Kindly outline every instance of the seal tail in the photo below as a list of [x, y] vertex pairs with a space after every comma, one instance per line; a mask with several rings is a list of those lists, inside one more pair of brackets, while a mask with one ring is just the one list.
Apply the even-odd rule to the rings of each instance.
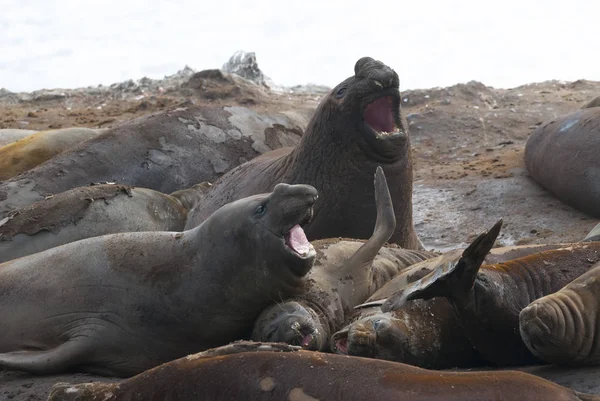
[[377, 216], [374, 230], [372, 235], [367, 242], [362, 245], [344, 265], [343, 269], [349, 272], [370, 272], [370, 267], [374, 259], [383, 246], [392, 236], [396, 227], [396, 219], [392, 201], [385, 175], [382, 168], [379, 165], [376, 170], [374, 178], [375, 198], [377, 210]]
[[478, 236], [465, 250], [459, 260], [438, 266], [433, 271], [422, 278], [406, 286], [385, 300], [373, 301], [356, 306], [361, 308], [375, 306], [381, 306], [382, 311], [386, 312], [398, 309], [409, 300], [416, 299], [429, 299], [435, 297], [445, 297], [451, 300], [464, 302], [473, 286], [477, 274], [486, 256], [493, 245], [500, 231], [502, 224], [501, 218], [489, 231]]

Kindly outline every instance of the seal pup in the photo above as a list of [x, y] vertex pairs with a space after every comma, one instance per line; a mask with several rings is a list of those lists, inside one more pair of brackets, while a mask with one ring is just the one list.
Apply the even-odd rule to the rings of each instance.
[[[275, 304], [264, 310], [255, 323], [252, 339], [256, 341], [282, 342], [301, 346], [305, 349], [327, 351], [331, 334], [338, 330], [345, 324], [355, 305], [362, 302], [370, 295], [401, 270], [418, 262], [438, 255], [431, 252], [390, 248], [382, 252], [382, 248], [395, 231], [395, 217], [393, 205], [383, 168], [377, 167], [374, 179], [375, 199], [377, 210], [376, 224], [372, 235], [367, 242], [358, 244], [345, 241], [332, 243], [332, 239], [313, 242], [318, 256], [313, 268], [307, 277], [305, 292], [299, 297]], [[356, 250], [352, 254], [348, 254], [348, 250]]]
[[527, 349], [519, 333], [519, 312], [534, 300], [555, 292], [574, 279], [589, 270], [592, 265], [600, 260], [600, 243], [573, 244], [569, 247], [546, 251], [498, 264], [481, 266], [486, 252], [494, 241], [499, 231], [501, 223], [499, 222], [487, 233], [482, 234], [466, 249], [458, 262], [440, 266], [422, 278], [408, 285], [385, 300], [366, 303], [359, 306], [371, 306], [380, 305], [383, 312], [399, 309], [407, 301], [413, 299], [429, 299], [435, 297], [444, 297], [448, 299], [456, 311], [468, 337], [481, 356], [490, 363], [499, 366], [510, 366], [541, 363], [542, 362]]
[[76, 188], [34, 203], [18, 210], [0, 221], [0, 263], [68, 243], [87, 238], [121, 232], [154, 231], [182, 231], [190, 208], [200, 199], [201, 194], [209, 187], [210, 183], [201, 183], [187, 189], [168, 195], [146, 188], [137, 188], [123, 185], [103, 184]]
[[221, 345], [249, 335], [255, 320], [262, 310], [276, 299], [295, 296], [302, 287], [305, 276], [312, 267], [316, 253], [304, 234], [302, 226], [310, 220], [317, 193], [312, 186], [278, 184], [270, 194], [261, 194], [224, 205], [199, 227], [183, 232], [147, 232], [114, 234], [81, 240], [0, 264], [0, 319], [3, 331], [0, 341], [0, 368], [42, 374], [49, 374], [73, 370], [113, 376], [129, 376], [190, 353]]
[[[212, 182], [224, 173], [266, 151], [297, 144], [301, 137], [305, 119], [293, 113], [277, 112], [257, 112], [244, 107], [197, 106], [176, 108], [151, 114], [118, 124], [107, 131], [56, 156], [42, 164], [16, 177], [0, 183], [0, 220], [13, 210], [28, 205], [49, 195], [56, 194], [94, 182], [115, 182], [120, 184], [152, 189], [167, 194], [207, 181]], [[261, 192], [270, 192], [278, 182]]]
[[594, 267], [571, 282], [558, 291], [536, 300], [523, 309], [519, 315], [519, 327], [521, 336], [528, 349], [536, 356], [545, 362], [562, 365], [576, 366], [600, 364], [600, 346], [598, 319], [600, 312], [600, 263], [596, 263]]
[[586, 213], [596, 217], [600, 217], [600, 157], [600, 134], [600, 108], [596, 107], [580, 110], [554, 119], [543, 124], [536, 128], [527, 141], [525, 149], [525, 160], [527, 169], [532, 178], [562, 201]]
[[88, 140], [107, 130], [105, 129], [95, 129], [80, 127], [68, 128], [44, 131], [35, 133], [10, 144], [0, 147], [0, 181], [8, 179], [28, 170], [50, 159], [60, 153], [73, 147], [81, 142]]
[[51, 391], [47, 401], [117, 401], [121, 400], [170, 401], [229, 401], [233, 400], [298, 401], [362, 401], [367, 400], [455, 401], [514, 400], [516, 393], [521, 401], [549, 400], [558, 401], [598, 401], [600, 396], [581, 393], [527, 373], [512, 371], [480, 372], [449, 372], [431, 371], [401, 363], [300, 350], [281, 344], [240, 342], [175, 360], [118, 383], [86, 383], [80, 384], [56, 383]]
[[406, 249], [418, 249], [420, 245], [413, 226], [412, 195], [413, 168], [408, 126], [400, 110], [399, 76], [395, 71], [381, 62], [365, 56], [355, 63], [355, 75], [338, 84], [320, 104], [309, 123], [299, 144], [294, 148], [284, 148], [264, 154], [232, 170], [217, 180], [200, 205], [191, 211], [185, 229], [198, 225], [216, 209], [229, 201], [263, 192], [278, 182], [309, 184], [318, 189], [322, 195], [315, 206], [315, 217], [305, 231], [309, 240], [341, 237], [363, 239], [368, 239], [372, 232], [376, 208], [374, 196], [370, 190], [372, 178], [378, 165], [382, 166], [388, 180], [394, 184], [390, 186], [397, 224], [390, 241]]

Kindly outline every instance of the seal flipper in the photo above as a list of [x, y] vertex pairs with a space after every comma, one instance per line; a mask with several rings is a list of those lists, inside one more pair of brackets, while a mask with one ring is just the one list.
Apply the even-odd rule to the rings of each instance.
[[361, 308], [375, 306], [380, 306], [383, 312], [397, 310], [409, 300], [416, 299], [429, 299], [435, 297], [445, 297], [455, 302], [466, 302], [480, 268], [486, 256], [493, 245], [500, 231], [502, 224], [501, 218], [487, 233], [480, 234], [463, 252], [461, 258], [457, 261], [436, 267], [433, 271], [422, 278], [408, 285], [385, 300], [373, 301], [359, 305], [355, 308]]
[[35, 374], [50, 374], [63, 372], [71, 367], [78, 365], [93, 348], [91, 343], [81, 338], [79, 339], [71, 339], [56, 347], [48, 350], [38, 351], [14, 351], [6, 353], [0, 353], [0, 368], [11, 370], [23, 371]]

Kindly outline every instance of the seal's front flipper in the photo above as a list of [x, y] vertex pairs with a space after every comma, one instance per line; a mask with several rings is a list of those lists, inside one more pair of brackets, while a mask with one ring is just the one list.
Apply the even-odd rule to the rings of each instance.
[[52, 349], [40, 351], [16, 351], [5, 353], [0, 353], [0, 369], [23, 371], [34, 374], [52, 374], [64, 372], [70, 368], [79, 364], [84, 360], [86, 354], [90, 352], [92, 347], [89, 343], [82, 340], [73, 339], [66, 342]]
[[363, 304], [356, 308], [381, 305], [382, 311], [386, 312], [398, 309], [409, 300], [416, 299], [429, 299], [435, 297], [445, 297], [454, 302], [465, 302], [474, 283], [478, 271], [486, 256], [493, 245], [500, 231], [503, 220], [499, 220], [489, 231], [478, 236], [464, 252], [459, 260], [450, 262], [436, 267], [432, 272], [420, 279], [406, 286], [384, 301], [374, 301]]
[[[94, 390], [108, 390], [115, 385], [114, 384], [108, 383], [93, 383], [71, 384], [62, 382], [58, 382], [52, 387], [49, 395], [47, 401], [79, 401], [87, 399], [92, 400], [95, 393], [98, 392]], [[106, 391], [100, 399], [109, 401], [111, 398], [110, 392]]]

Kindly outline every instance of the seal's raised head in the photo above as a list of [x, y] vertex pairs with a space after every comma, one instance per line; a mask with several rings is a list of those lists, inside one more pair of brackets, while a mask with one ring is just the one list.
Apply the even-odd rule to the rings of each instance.
[[406, 146], [408, 129], [406, 122], [401, 116], [400, 109], [399, 77], [395, 71], [381, 62], [368, 57], [362, 57], [355, 65], [355, 75], [345, 80], [334, 88], [316, 112], [322, 114], [321, 118], [315, 120], [322, 124], [328, 123], [333, 127], [345, 127], [341, 130], [337, 129], [334, 133], [339, 139], [344, 141], [353, 140], [359, 145], [362, 151], [372, 158], [382, 163], [392, 163], [404, 156], [404, 152], [399, 152], [399, 148]]
[[247, 259], [256, 258], [257, 265], [263, 265], [265, 255], [276, 256], [294, 275], [303, 276], [308, 273], [313, 264], [316, 253], [313, 247], [307, 239], [302, 227], [310, 222], [313, 214], [313, 206], [319, 194], [314, 187], [307, 185], [290, 185], [283, 183], [276, 185], [272, 193], [256, 195], [232, 202], [220, 208], [202, 225], [210, 237], [230, 239], [220, 243], [235, 244], [237, 254]]
[[306, 308], [297, 302], [284, 302], [286, 303], [273, 305], [262, 312], [255, 324], [252, 339], [260, 339], [269, 342], [281, 342], [293, 345], [300, 346], [304, 349], [311, 350], [320, 350], [323, 344], [327, 344], [327, 340], [324, 335], [325, 331], [321, 326], [317, 317], [314, 311]]

